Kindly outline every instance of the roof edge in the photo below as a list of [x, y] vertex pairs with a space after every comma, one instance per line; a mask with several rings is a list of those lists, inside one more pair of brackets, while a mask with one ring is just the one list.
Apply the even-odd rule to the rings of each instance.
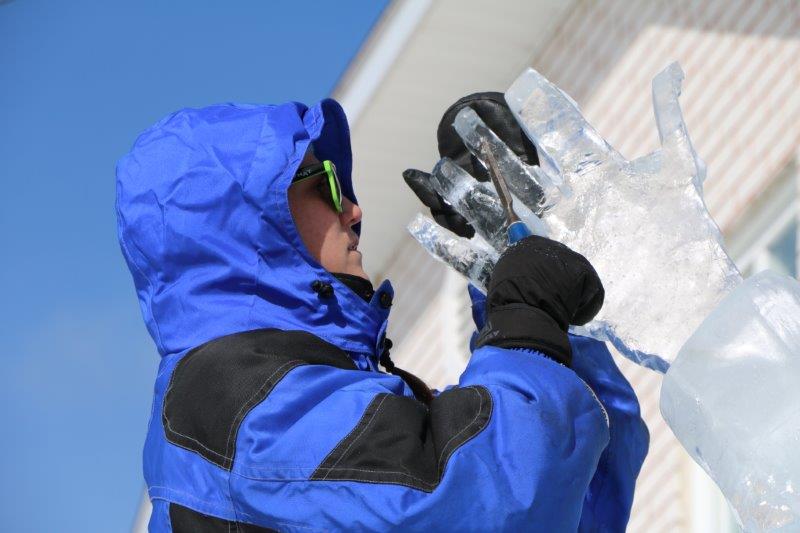
[[412, 36], [432, 4], [432, 0], [393, 0], [385, 9], [333, 90], [332, 97], [339, 101], [344, 109], [351, 127], [356, 121]]

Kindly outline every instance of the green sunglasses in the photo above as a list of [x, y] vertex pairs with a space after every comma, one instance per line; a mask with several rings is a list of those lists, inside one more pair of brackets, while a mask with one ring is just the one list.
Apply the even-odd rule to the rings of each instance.
[[298, 170], [291, 182], [292, 184], [321, 175], [327, 176], [327, 181], [329, 189], [330, 195], [329, 199], [337, 213], [343, 213], [342, 202], [342, 194], [340, 182], [337, 175], [336, 168], [332, 161], [325, 160], [320, 163], [304, 167]]

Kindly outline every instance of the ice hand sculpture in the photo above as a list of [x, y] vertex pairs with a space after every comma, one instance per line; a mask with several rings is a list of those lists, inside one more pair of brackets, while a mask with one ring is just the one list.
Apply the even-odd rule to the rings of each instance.
[[[721, 233], [706, 209], [702, 196], [704, 165], [693, 150], [678, 103], [683, 72], [673, 63], [653, 79], [653, 101], [661, 149], [631, 162], [611, 147], [583, 117], [573, 101], [533, 69], [525, 70], [506, 93], [506, 100], [520, 125], [538, 149], [542, 167], [527, 167], [468, 107], [458, 114], [454, 126], [468, 147], [480, 160], [482, 143], [487, 143], [506, 177], [521, 218], [537, 233], [562, 242], [589, 259], [599, 274], [607, 292], [604, 307], [596, 318], [579, 332], [610, 342], [624, 355], [636, 362], [664, 373], [682, 345], [719, 301], [742, 281], [740, 274], [723, 247]], [[498, 197], [490, 185], [476, 181], [453, 162], [443, 158], [432, 171], [433, 187], [474, 226], [477, 236], [467, 241], [440, 228], [421, 214], [408, 226], [413, 236], [435, 256], [453, 266], [479, 286], [485, 286], [494, 261], [505, 245], [505, 229]]]

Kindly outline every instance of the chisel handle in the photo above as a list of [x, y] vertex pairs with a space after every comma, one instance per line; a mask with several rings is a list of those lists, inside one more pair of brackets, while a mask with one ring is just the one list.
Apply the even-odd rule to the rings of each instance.
[[507, 233], [508, 237], [508, 243], [513, 244], [532, 234], [528, 227], [521, 221], [516, 221], [509, 225]]

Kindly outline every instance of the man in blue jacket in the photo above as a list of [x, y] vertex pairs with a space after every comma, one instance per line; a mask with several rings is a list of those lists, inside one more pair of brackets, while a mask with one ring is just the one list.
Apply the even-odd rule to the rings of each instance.
[[387, 281], [374, 290], [364, 274], [357, 249], [361, 218], [351, 181], [351, 157], [347, 121], [338, 103], [327, 99], [310, 108], [294, 103], [277, 106], [223, 105], [175, 112], [144, 132], [116, 169], [119, 242], [134, 279], [144, 319], [161, 355], [144, 455], [145, 476], [153, 506], [150, 531], [510, 530], [557, 531], [613, 531], [625, 529], [636, 479], [648, 442], [635, 396], [601, 343], [566, 335], [568, 324], [589, 321], [602, 303], [602, 285], [585, 258], [552, 241], [534, 236], [509, 249], [495, 269], [485, 303], [478, 293], [474, 305], [480, 331], [472, 357], [457, 386], [434, 396], [411, 377], [381, 373], [378, 362], [390, 367], [385, 331], [393, 294]]

